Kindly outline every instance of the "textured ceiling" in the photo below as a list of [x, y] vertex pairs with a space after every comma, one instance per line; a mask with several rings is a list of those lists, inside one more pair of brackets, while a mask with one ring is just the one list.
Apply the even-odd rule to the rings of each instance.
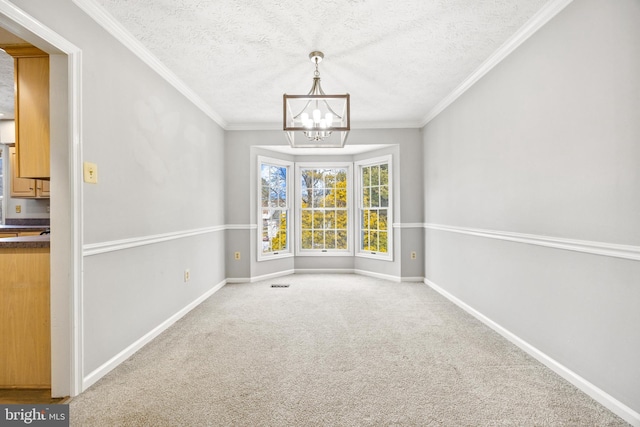
[[453, 90], [546, 4], [547, 0], [332, 0], [310, 2], [295, 0], [260, 1], [248, 0], [95, 0], [208, 104], [232, 127], [258, 123], [281, 124], [282, 94], [306, 94], [311, 85], [314, 70], [307, 54], [314, 50], [324, 51], [325, 59], [320, 66], [323, 89], [328, 94], [351, 93], [352, 123], [380, 122], [400, 124], [421, 123], [434, 106]]
[[[376, 126], [418, 126], [433, 108], [457, 87], [551, 0], [329, 0], [310, 2], [287, 0], [262, 1], [245, 0], [89, 0], [104, 9], [220, 116], [229, 128], [281, 126], [282, 94], [305, 94], [310, 90], [314, 68], [308, 58], [309, 51], [320, 50], [326, 55], [320, 69], [324, 91], [329, 94], [350, 93], [353, 127]], [[11, 70], [10, 61], [0, 55], [0, 105], [0, 109], [12, 110], [11, 94], [1, 95], [13, 86], [5, 83]]]

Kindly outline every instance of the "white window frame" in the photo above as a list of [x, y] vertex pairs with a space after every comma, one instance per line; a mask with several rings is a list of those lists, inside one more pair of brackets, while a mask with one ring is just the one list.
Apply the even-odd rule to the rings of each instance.
[[[257, 230], [257, 261], [263, 261], [291, 257], [295, 256], [292, 247], [295, 241], [293, 230], [292, 221], [295, 221], [292, 205], [294, 202], [294, 195], [292, 179], [293, 179], [293, 169], [294, 163], [289, 161], [262, 156], [258, 156], [257, 181], [257, 221], [258, 225]], [[262, 205], [262, 165], [281, 167], [287, 168], [286, 188], [287, 200], [287, 205], [284, 210], [287, 212], [287, 249], [283, 250], [268, 252], [263, 252], [263, 235], [264, 223], [262, 215], [263, 208]]]
[[[355, 180], [355, 205], [353, 210], [357, 225], [357, 230], [355, 236], [354, 243], [356, 247], [356, 256], [365, 258], [369, 258], [388, 261], [393, 261], [393, 237], [394, 233], [393, 222], [393, 187], [394, 183], [393, 166], [393, 156], [391, 154], [373, 158], [365, 159], [361, 161], [354, 162], [356, 179]], [[374, 252], [362, 249], [362, 245], [361, 234], [363, 230], [362, 224], [363, 201], [363, 175], [362, 171], [364, 167], [374, 166], [383, 164], [388, 164], [388, 189], [387, 226], [387, 252]]]
[[[295, 178], [295, 207], [296, 237], [295, 252], [296, 256], [354, 256], [354, 245], [353, 232], [354, 228], [353, 179], [353, 162], [295, 162], [296, 171]], [[347, 169], [347, 249], [302, 249], [302, 209], [301, 205], [302, 195], [302, 169], [331, 169], [334, 168]]]

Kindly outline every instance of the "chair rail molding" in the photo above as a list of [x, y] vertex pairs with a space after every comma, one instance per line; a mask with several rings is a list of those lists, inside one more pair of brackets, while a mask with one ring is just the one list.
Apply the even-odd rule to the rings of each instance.
[[83, 256], [85, 257], [143, 246], [158, 243], [215, 232], [224, 231], [227, 226], [214, 226], [210, 227], [153, 235], [96, 243], [88, 244], [83, 245]]
[[592, 241], [580, 240], [530, 234], [491, 230], [460, 227], [439, 224], [428, 223], [424, 224], [424, 229], [443, 231], [488, 238], [503, 240], [573, 251], [597, 255], [640, 261], [640, 246], [625, 245]]

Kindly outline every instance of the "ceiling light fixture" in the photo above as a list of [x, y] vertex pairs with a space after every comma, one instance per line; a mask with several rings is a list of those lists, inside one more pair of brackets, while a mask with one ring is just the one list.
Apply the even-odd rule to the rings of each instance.
[[[310, 61], [315, 64], [315, 69], [312, 87], [307, 95], [283, 95], [283, 129], [287, 134], [289, 142], [292, 147], [344, 147], [350, 128], [350, 95], [326, 95], [321, 87], [318, 65], [325, 56], [321, 51], [314, 51], [309, 54]], [[297, 133], [302, 132], [305, 138], [294, 139]]]

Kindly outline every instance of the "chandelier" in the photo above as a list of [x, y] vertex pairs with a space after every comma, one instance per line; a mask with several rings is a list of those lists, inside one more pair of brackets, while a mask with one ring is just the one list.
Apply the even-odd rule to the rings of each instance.
[[[314, 51], [309, 54], [310, 61], [316, 65], [311, 89], [307, 95], [283, 95], [283, 128], [287, 135], [291, 147], [344, 147], [350, 128], [350, 94], [336, 95], [326, 95], [321, 86], [318, 65], [324, 58], [324, 54], [318, 51]], [[301, 138], [296, 139], [296, 132]]]

